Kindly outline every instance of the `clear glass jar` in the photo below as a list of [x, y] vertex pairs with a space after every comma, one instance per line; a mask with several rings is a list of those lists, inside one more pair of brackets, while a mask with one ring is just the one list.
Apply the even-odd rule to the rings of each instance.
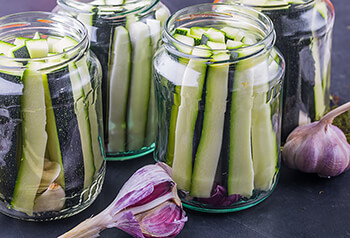
[[[102, 1], [90, 0], [86, 1], [78, 0], [58, 0], [58, 6], [55, 10], [59, 12], [71, 15], [82, 21], [89, 28], [91, 48], [100, 60], [103, 69], [102, 90], [105, 143], [108, 160], [124, 160], [139, 157], [153, 151], [156, 131], [156, 123], [154, 91], [151, 78], [152, 74], [152, 58], [161, 37], [161, 30], [165, 21], [170, 14], [167, 8], [158, 0], [142, 0], [126, 1], [125, 5], [121, 0], [119, 5], [110, 5], [108, 0]], [[110, 1], [114, 4], [118, 4], [118, 1]]]
[[286, 72], [284, 86], [282, 128], [282, 143], [284, 143], [290, 132], [298, 126], [307, 123], [318, 120], [329, 110], [330, 102], [330, 81], [332, 38], [335, 12], [330, 0], [305, 0], [291, 1], [277, 5], [276, 2], [267, 2], [263, 4], [254, 4], [250, 2], [242, 0], [224, 0], [228, 3], [240, 3], [250, 7], [253, 7], [269, 16], [273, 21], [277, 35], [276, 46], [279, 49], [286, 60]]
[[[154, 74], [159, 122], [155, 153], [155, 160], [165, 162], [173, 168], [173, 174], [179, 190], [179, 194], [185, 207], [204, 212], [228, 212], [241, 210], [257, 204], [270, 195], [276, 185], [279, 172], [279, 156], [281, 107], [281, 88], [285, 65], [281, 54], [274, 48], [275, 34], [271, 20], [257, 11], [237, 5], [205, 4], [185, 8], [173, 14], [166, 23], [162, 38], [164, 43], [154, 57]], [[218, 48], [212, 43], [212, 49], [195, 47], [177, 40], [183, 38], [175, 36], [174, 32], [182, 32], [191, 38], [196, 31], [214, 32], [218, 30], [223, 33], [225, 27], [231, 28], [232, 32], [236, 32], [235, 39], [242, 47], [230, 50]], [[199, 45], [206, 41], [203, 33]], [[226, 34], [226, 46], [229, 46], [228, 34]]]
[[19, 219], [40, 221], [47, 220], [54, 220], [74, 215], [89, 206], [101, 191], [105, 173], [105, 164], [103, 150], [101, 112], [101, 67], [96, 57], [89, 49], [88, 33], [84, 25], [75, 19], [53, 13], [37, 12], [28, 12], [10, 15], [0, 18], [0, 149], [0, 212]]

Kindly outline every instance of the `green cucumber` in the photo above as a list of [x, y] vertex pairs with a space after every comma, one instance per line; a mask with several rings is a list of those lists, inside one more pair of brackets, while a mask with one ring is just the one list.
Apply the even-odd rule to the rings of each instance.
[[177, 85], [176, 84], [173, 94], [173, 103], [171, 111], [169, 126], [168, 133], [168, 143], [166, 157], [166, 163], [170, 166], [172, 167], [174, 157], [175, 141], [175, 133], [177, 122], [179, 107], [181, 104], [181, 86]]
[[[128, 95], [130, 79], [131, 51], [131, 45], [128, 31], [122, 26], [118, 26], [114, 31], [112, 53], [108, 72], [110, 73], [108, 81], [109, 81], [109, 115], [108, 138], [108, 150], [121, 152], [126, 151], [126, 117], [128, 101]], [[114, 106], [118, 104], [118, 107]]]
[[103, 162], [102, 143], [103, 145], [102, 138], [100, 141], [100, 130], [98, 122], [99, 120], [97, 112], [97, 96], [93, 88], [92, 81], [89, 70], [87, 62], [87, 57], [85, 56], [76, 62], [77, 69], [78, 69], [81, 81], [85, 96], [85, 102], [89, 102], [87, 106], [88, 108], [89, 121], [90, 125], [91, 140], [94, 159], [95, 174], [99, 172]]
[[28, 50], [26, 46], [27, 45], [19, 45], [14, 47], [9, 50], [8, 55], [9, 57], [18, 58], [30, 58], [30, 55]]
[[[220, 156], [222, 142], [226, 107], [226, 103], [228, 91], [227, 88], [228, 84], [229, 64], [223, 64], [217, 63], [209, 66], [207, 75], [206, 90], [205, 107], [204, 111], [202, 132], [195, 159], [192, 179], [192, 183], [190, 195], [196, 197], [207, 198], [211, 196], [211, 192], [214, 184], [214, 180]], [[230, 59], [229, 55], [223, 52], [222, 54], [214, 55], [212, 61], [226, 61]]]
[[0, 54], [3, 54], [8, 55], [9, 51], [14, 47], [15, 47], [15, 45], [7, 42], [3, 41], [0, 40]]
[[32, 40], [30, 38], [24, 37], [16, 37], [15, 42], [14, 40], [14, 45], [18, 46], [21, 45], [25, 45], [25, 42], [28, 40]]
[[[19, 75], [18, 71], [5, 73], [0, 70], [0, 142], [1, 146], [0, 161], [0, 196], [7, 201], [11, 201], [15, 185], [22, 154], [22, 137], [21, 132], [22, 128], [21, 117], [22, 112], [21, 107], [23, 88], [23, 84], [22, 79], [23, 75]], [[1, 62], [4, 60], [0, 60], [0, 65], [6, 65], [7, 62]]]
[[108, 151], [115, 151], [122, 152], [126, 151], [126, 120], [128, 101], [128, 95], [130, 80], [131, 50], [131, 45], [128, 31], [122, 26], [117, 26], [114, 32], [112, 51], [111, 59], [109, 65], [108, 75], [109, 87], [109, 116], [108, 139], [109, 137], [108, 146]]
[[48, 56], [49, 48], [46, 39], [32, 39], [34, 40], [29, 40], [25, 42], [25, 44], [30, 56], [30, 58], [37, 58], [46, 57]]
[[90, 127], [89, 114], [85, 105], [85, 95], [83, 89], [83, 87], [78, 69], [74, 63], [70, 63], [68, 66], [69, 70], [70, 80], [72, 88], [72, 91], [74, 102], [76, 116], [77, 118], [80, 135], [82, 149], [84, 169], [84, 190], [90, 187], [92, 183], [95, 172], [94, 161], [94, 157], [92, 149]]
[[276, 170], [278, 154], [277, 139], [273, 127], [271, 119], [271, 112], [270, 103], [268, 99], [269, 91], [269, 71], [268, 59], [266, 57], [262, 57], [261, 61], [255, 67], [255, 81], [253, 89], [253, 93], [252, 124], [252, 150], [254, 174], [254, 188], [258, 190], [267, 191], [269, 190], [273, 181]]
[[[173, 165], [173, 179], [177, 182], [178, 188], [187, 191], [189, 191], [191, 187], [192, 167], [192, 163], [193, 143], [195, 127], [199, 109], [198, 104], [202, 97], [202, 93], [205, 77], [207, 67], [206, 63], [208, 59], [194, 59], [196, 58], [190, 60], [184, 73], [181, 85], [181, 104], [179, 108], [175, 133], [175, 143]], [[208, 50], [200, 49], [198, 46], [193, 49], [192, 55], [199, 56], [208, 57]]]
[[23, 81], [24, 89], [22, 99], [22, 112], [23, 122], [22, 126], [23, 142], [23, 151], [21, 163], [19, 169], [13, 196], [11, 203], [14, 209], [31, 215], [33, 211], [34, 201], [37, 191], [39, 187], [44, 166], [44, 160], [47, 141], [47, 134], [45, 129], [46, 123], [46, 116], [45, 99], [42, 75], [36, 71], [36, 64], [27, 65], [28, 69], [24, 72]]
[[[146, 136], [144, 145], [146, 146], [150, 146], [155, 141], [157, 129], [156, 110], [156, 101], [154, 81], [151, 78], [150, 95], [148, 110], [148, 115], [146, 132]], [[147, 19], [146, 22], [149, 28], [152, 46], [152, 55], [154, 55], [158, 47], [158, 43], [160, 42], [161, 38], [161, 23], [159, 20]]]
[[129, 105], [127, 115], [127, 131], [128, 137], [127, 150], [131, 151], [143, 148], [146, 131], [147, 120], [150, 90], [152, 55], [152, 49], [149, 28], [145, 23], [141, 22], [130, 23], [129, 32], [131, 44], [133, 50], [131, 58], [131, 72], [129, 100]]
[[230, 130], [230, 140], [228, 186], [228, 194], [239, 194], [246, 197], [251, 197], [254, 187], [254, 174], [251, 147], [252, 142], [251, 139], [251, 116], [253, 104], [253, 95], [254, 73], [252, 60], [241, 60], [236, 66], [234, 78], [230, 119], [231, 119]]

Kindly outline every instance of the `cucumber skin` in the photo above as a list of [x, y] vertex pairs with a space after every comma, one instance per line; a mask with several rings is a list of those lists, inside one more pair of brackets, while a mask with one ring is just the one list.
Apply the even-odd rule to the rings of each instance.
[[252, 159], [251, 144], [251, 112], [253, 105], [253, 92], [254, 76], [251, 68], [251, 60], [248, 59], [238, 63], [236, 67], [232, 96], [231, 113], [230, 117], [231, 121], [230, 126], [230, 140], [229, 163], [228, 186], [228, 195], [239, 194], [243, 196], [250, 197], [252, 194], [254, 186], [254, 175]]
[[226, 106], [226, 101], [228, 93], [228, 87], [229, 65], [225, 64], [221, 65], [214, 65], [209, 65], [206, 82], [206, 91], [205, 106], [203, 118], [203, 124], [202, 131], [198, 147], [193, 170], [191, 190], [190, 192], [191, 196], [205, 198], [210, 198], [212, 190], [221, 152], [222, 146]]
[[43, 83], [41, 74], [31, 69], [27, 69], [23, 77], [23, 83], [24, 87], [22, 99], [22, 113], [23, 121], [22, 125], [23, 141], [23, 151], [21, 163], [19, 169], [13, 196], [11, 203], [14, 209], [24, 212], [31, 216], [33, 211], [34, 201], [37, 190], [39, 187], [43, 171], [45, 154], [47, 139], [47, 134], [45, 130], [46, 122], [46, 117], [45, 100]]
[[[109, 84], [108, 86], [109, 90], [109, 124], [114, 123], [114, 128], [109, 126], [108, 143], [108, 151], [113, 152], [122, 152], [126, 151], [127, 135], [126, 130], [127, 124], [126, 119], [128, 100], [128, 95], [130, 80], [131, 47], [128, 30], [121, 26], [117, 26], [114, 31], [115, 36], [113, 40], [112, 53], [109, 65], [110, 65], [108, 78]], [[124, 45], [119, 45], [123, 43], [123, 42], [118, 43], [117, 41], [124, 41]]]
[[[21, 105], [21, 95], [0, 95], [0, 111], [3, 111], [5, 115], [0, 115], [0, 143], [1, 147], [0, 166], [0, 197], [3, 197], [6, 201], [10, 201], [15, 187], [18, 169], [22, 155], [22, 140]], [[11, 75], [0, 72], [0, 86], [2, 81], [8, 81], [16, 83], [19, 87], [23, 87], [21, 77]]]
[[[74, 105], [74, 99], [72, 93], [72, 86], [70, 81], [68, 65], [63, 68], [47, 74], [47, 78], [48, 82], [51, 99], [57, 127], [57, 135], [59, 142], [61, 152], [65, 183], [65, 187], [66, 197], [71, 197], [74, 193], [78, 193], [84, 189], [84, 166], [82, 146], [81, 141], [77, 118], [76, 117]], [[80, 198], [78, 197], [66, 202], [66, 206], [72, 206], [78, 203]]]
[[196, 120], [198, 115], [199, 103], [202, 98], [202, 94], [207, 66], [205, 61], [193, 59], [189, 61], [185, 72], [183, 78], [181, 92], [181, 104], [179, 108], [175, 133], [175, 142], [173, 166], [173, 179], [177, 182], [178, 188], [187, 191], [189, 191], [191, 187], [193, 143], [195, 132]]
[[151, 40], [149, 34], [149, 27], [144, 23], [140, 22], [130, 23], [129, 32], [132, 49], [131, 66], [131, 73], [128, 110], [127, 115], [127, 150], [130, 151], [140, 150], [143, 146], [146, 133], [147, 119], [149, 102], [152, 58], [152, 49]]

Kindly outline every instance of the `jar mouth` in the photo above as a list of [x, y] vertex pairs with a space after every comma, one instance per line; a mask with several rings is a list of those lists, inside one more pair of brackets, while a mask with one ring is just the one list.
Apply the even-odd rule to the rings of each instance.
[[[239, 5], [229, 5], [221, 3], [215, 4], [201, 4], [188, 7], [180, 10], [171, 15], [166, 22], [162, 38], [168, 51], [181, 57], [192, 58], [207, 58], [184, 53], [177, 50], [174, 44], [188, 48], [189, 51], [198, 46], [190, 46], [174, 38], [173, 33], [176, 28], [181, 27], [191, 27], [206, 24], [207, 27], [213, 24], [221, 25], [223, 24], [229, 26], [252, 31], [254, 30], [259, 37], [258, 41], [256, 43], [241, 47], [237, 49], [210, 49], [215, 53], [229, 53], [231, 56], [236, 55], [233, 60], [236, 61], [251, 57], [267, 50], [270, 50], [274, 45], [276, 37], [272, 21], [264, 14], [254, 9]], [[232, 62], [232, 58], [228, 61]]]
[[96, 14], [105, 15], [110, 17], [123, 16], [127, 15], [147, 12], [155, 6], [161, 0], [129, 0], [126, 4], [122, 3], [118, 4], [102, 4], [95, 0], [81, 1], [83, 0], [57, 0], [58, 5], [69, 9], [74, 12], [77, 12], [85, 14]]
[[[24, 12], [8, 15], [0, 18], [0, 40], [11, 43], [13, 43], [16, 37], [25, 37], [34, 35], [38, 31], [44, 39], [50, 36], [59, 37], [63, 37], [67, 36], [73, 39], [77, 42], [77, 45], [65, 50], [64, 52], [44, 57], [32, 58], [15, 58], [4, 55], [0, 55], [0, 60], [4, 60], [22, 63], [25, 65], [29, 62], [37, 62], [48, 61], [55, 62], [55, 59], [60, 59], [69, 54], [69, 58], [59, 63], [52, 63], [47, 65], [47, 67], [51, 67], [60, 65], [82, 55], [89, 47], [88, 33], [86, 27], [79, 21], [73, 18], [54, 13], [38, 11], [33, 11], [29, 12]], [[12, 66], [4, 66], [10, 68]]]

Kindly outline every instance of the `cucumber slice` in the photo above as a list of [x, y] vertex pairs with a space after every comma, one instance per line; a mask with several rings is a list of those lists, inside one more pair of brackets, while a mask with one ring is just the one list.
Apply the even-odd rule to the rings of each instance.
[[276, 170], [278, 156], [277, 141], [271, 119], [271, 110], [268, 99], [269, 90], [269, 86], [268, 82], [269, 78], [269, 71], [268, 73], [269, 66], [267, 57], [262, 57], [262, 61], [255, 66], [255, 81], [253, 89], [253, 97], [254, 95], [252, 113], [252, 146], [254, 174], [254, 188], [258, 190], [267, 191], [270, 189]]
[[190, 29], [188, 28], [182, 27], [178, 27], [180, 28], [176, 28], [174, 34], [174, 35], [177, 34], [181, 35], [185, 35], [185, 36], [190, 34]]
[[[90, 125], [89, 118], [89, 114], [85, 105], [85, 96], [81, 80], [78, 69], [74, 63], [70, 63], [68, 66], [69, 70], [70, 80], [72, 88], [72, 91], [74, 102], [75, 111], [78, 123], [78, 128], [79, 128], [82, 151], [84, 163], [84, 190], [90, 187], [93, 181], [93, 177], [95, 173], [94, 160], [91, 141]], [[89, 194], [85, 194], [86, 196]]]
[[129, 100], [129, 105], [127, 115], [127, 129], [128, 139], [127, 150], [134, 151], [143, 148], [146, 130], [148, 106], [149, 104], [152, 57], [152, 49], [149, 28], [144, 22], [136, 22], [129, 25], [129, 30], [130, 40], [133, 51], [131, 59], [131, 76]]
[[33, 211], [34, 201], [36, 194], [40, 184], [44, 166], [44, 160], [47, 141], [47, 134], [45, 130], [46, 122], [46, 116], [45, 99], [42, 75], [36, 71], [37, 65], [33, 64], [27, 65], [28, 69], [24, 72], [23, 81], [24, 89], [22, 99], [22, 109], [23, 123], [22, 127], [23, 141], [23, 151], [21, 163], [19, 169], [13, 196], [11, 203], [14, 209], [24, 212], [31, 216]]
[[[157, 129], [156, 110], [156, 99], [154, 82], [151, 78], [150, 95], [148, 110], [148, 116], [147, 123], [146, 136], [144, 145], [147, 146], [151, 145], [155, 141]], [[158, 20], [148, 19], [147, 18], [146, 23], [148, 26], [150, 31], [152, 47], [152, 55], [154, 55], [158, 47], [158, 43], [160, 42], [161, 38], [161, 22]]]
[[228, 39], [226, 42], [226, 45], [227, 49], [237, 49], [242, 47], [245, 45], [240, 41], [236, 41]]
[[30, 55], [28, 50], [26, 46], [27, 45], [17, 45], [19, 46], [15, 46], [15, 47], [10, 49], [8, 53], [9, 58], [10, 57], [17, 58], [30, 58]]
[[121, 152], [126, 151], [126, 120], [128, 100], [128, 94], [130, 79], [131, 51], [131, 45], [128, 31], [122, 26], [117, 26], [114, 32], [111, 60], [109, 67], [109, 96], [110, 94], [109, 103], [109, 121], [108, 136], [109, 140], [108, 145], [108, 150]]
[[252, 160], [251, 143], [251, 113], [253, 105], [253, 95], [254, 73], [252, 60], [241, 60], [236, 66], [235, 73], [232, 96], [231, 112], [230, 137], [229, 166], [228, 183], [228, 194], [239, 194], [243, 196], [251, 197], [254, 186], [254, 173]]
[[65, 52], [64, 51], [64, 49], [68, 49], [77, 45], [77, 41], [72, 38], [68, 36], [66, 36], [62, 38], [61, 37], [60, 41], [55, 41], [55, 40], [51, 38], [50, 41], [51, 41], [50, 44], [54, 44], [50, 46], [52, 47], [51, 48], [52, 52], [59, 53]]
[[[22, 137], [21, 132], [22, 128], [21, 119], [22, 112], [21, 105], [23, 89], [22, 75], [20, 77], [17, 70], [16, 73], [12, 72], [0, 72], [0, 141], [1, 145], [0, 162], [0, 196], [7, 201], [11, 201], [16, 182], [16, 179], [22, 155]], [[3, 60], [7, 60], [7, 58], [0, 60], [0, 66], [1, 65], [7, 65], [6, 62], [1, 62]]]
[[[175, 133], [175, 143], [173, 165], [173, 179], [177, 182], [178, 188], [187, 191], [189, 191], [191, 187], [192, 167], [192, 157], [194, 133], [198, 111], [198, 104], [202, 97], [202, 93], [205, 77], [207, 67], [206, 63], [207, 59], [190, 59], [182, 80], [181, 97], [181, 104], [179, 108]], [[195, 47], [192, 53], [193, 55], [207, 57], [209, 51]]]
[[225, 43], [225, 34], [221, 31], [217, 29], [213, 28], [209, 28], [205, 33], [202, 34], [206, 36], [207, 36], [210, 41], [221, 43]]
[[7, 42], [3, 41], [0, 40], [0, 54], [3, 54], [8, 55], [8, 53], [14, 46], [15, 48], [15, 45]]
[[174, 44], [178, 50], [186, 54], [191, 54], [192, 48], [195, 44], [195, 42], [194, 38], [187, 36], [176, 34], [173, 37], [177, 40], [186, 45], [183, 45], [175, 43]]
[[15, 45], [17, 46], [21, 45], [25, 45], [25, 42], [28, 40], [32, 40], [30, 38], [22, 37], [16, 37], [15, 41], [14, 42]]
[[100, 129], [98, 124], [99, 118], [98, 119], [96, 100], [97, 96], [94, 91], [89, 70], [87, 62], [87, 58], [85, 56], [75, 63], [78, 69], [81, 81], [85, 96], [85, 101], [90, 103], [87, 104], [88, 110], [90, 127], [91, 137], [92, 148], [94, 157], [95, 174], [99, 172], [103, 162], [103, 155], [101, 147], [103, 143], [100, 139]]
[[172, 167], [173, 163], [174, 156], [175, 142], [175, 133], [177, 122], [179, 107], [181, 104], [181, 95], [180, 97], [181, 91], [181, 86], [177, 85], [176, 84], [173, 94], [173, 104], [172, 106], [170, 120], [168, 132], [168, 139], [167, 152], [166, 156], [167, 160], [166, 162], [168, 165]]
[[29, 40], [25, 42], [27, 48], [30, 56], [30, 58], [39, 58], [46, 57], [48, 56], [49, 48], [46, 39], [38, 39], [36, 40]]
[[162, 28], [165, 24], [167, 20], [171, 14], [168, 8], [166, 7], [160, 2], [158, 7], [155, 12], [155, 19], [160, 21], [161, 25]]
[[57, 53], [56, 50], [56, 45], [60, 43], [59, 42], [63, 39], [59, 37], [49, 36], [47, 39], [48, 46], [49, 50], [49, 53]]
[[[206, 198], [210, 197], [214, 182], [215, 175], [217, 170], [218, 163], [220, 156], [222, 141], [226, 107], [226, 103], [228, 91], [227, 89], [228, 83], [229, 64], [213, 64], [209, 66], [207, 75], [206, 98], [206, 102], [203, 119], [203, 126], [200, 141], [198, 147], [194, 165], [192, 180], [192, 185], [190, 195], [196, 197]], [[230, 59], [229, 55], [223, 52], [222, 54], [214, 55], [213, 61], [226, 61]]]
[[35, 40], [41, 39], [41, 36], [39, 32], [36, 32], [33, 37], [34, 41]]

